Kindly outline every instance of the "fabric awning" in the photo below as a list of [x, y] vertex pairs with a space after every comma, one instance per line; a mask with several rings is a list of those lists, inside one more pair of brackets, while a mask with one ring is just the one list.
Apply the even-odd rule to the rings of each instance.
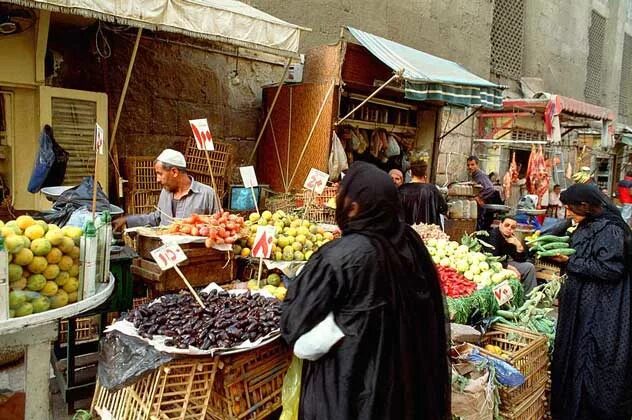
[[502, 109], [502, 87], [486, 80], [468, 71], [459, 64], [365, 32], [351, 27], [347, 27], [353, 37], [385, 64], [395, 71], [403, 70], [403, 76], [405, 80], [405, 95], [407, 99], [422, 101], [427, 100], [436, 100], [459, 106], [482, 106], [489, 109]]
[[625, 134], [621, 136], [621, 142], [626, 145], [628, 146], [632, 146], [632, 134]]
[[72, 14], [145, 29], [178, 33], [193, 37], [226, 43], [272, 54], [290, 57], [298, 56], [300, 32], [304, 28], [288, 23], [237, 0], [7, 0], [8, 2], [24, 6], [68, 14]]

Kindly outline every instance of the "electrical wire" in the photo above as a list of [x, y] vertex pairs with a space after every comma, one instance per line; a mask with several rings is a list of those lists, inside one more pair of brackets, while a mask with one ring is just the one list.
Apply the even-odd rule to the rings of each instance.
[[[100, 57], [106, 59], [111, 57], [111, 48], [109, 43], [102, 29], [102, 22], [98, 20], [98, 25], [95, 34], [95, 44], [96, 50]], [[103, 44], [104, 45], [100, 46], [100, 38]]]

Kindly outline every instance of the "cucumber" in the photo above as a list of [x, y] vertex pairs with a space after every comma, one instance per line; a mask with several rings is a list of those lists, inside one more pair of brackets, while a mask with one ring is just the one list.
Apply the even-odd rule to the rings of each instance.
[[567, 236], [560, 237], [555, 235], [543, 235], [532, 241], [526, 243], [530, 244], [539, 243], [560, 242], [568, 242], [571, 238]]
[[568, 248], [568, 243], [566, 242], [550, 242], [542, 245], [543, 250], [560, 249]]
[[563, 248], [559, 249], [555, 249], [547, 250], [543, 252], [538, 252], [537, 256], [540, 258], [541, 257], [550, 257], [563, 255], [568, 256], [575, 254], [576, 250], [571, 248]]

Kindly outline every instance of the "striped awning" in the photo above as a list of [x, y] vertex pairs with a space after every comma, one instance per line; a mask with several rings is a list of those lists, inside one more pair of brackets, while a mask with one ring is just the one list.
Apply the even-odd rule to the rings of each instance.
[[395, 71], [403, 71], [403, 76], [405, 80], [405, 95], [407, 99], [422, 101], [430, 100], [439, 101], [458, 106], [482, 106], [489, 109], [502, 109], [502, 93], [503, 87], [488, 81], [468, 71], [459, 64], [359, 30], [351, 27], [347, 27], [353, 37], [381, 61]]

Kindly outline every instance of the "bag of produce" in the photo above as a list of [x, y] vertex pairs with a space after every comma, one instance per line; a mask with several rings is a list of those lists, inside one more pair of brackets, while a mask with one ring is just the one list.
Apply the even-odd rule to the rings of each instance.
[[55, 152], [53, 148], [53, 141], [49, 133], [51, 129], [47, 124], [39, 135], [39, 148], [36, 157], [32, 173], [28, 186], [28, 191], [31, 193], [36, 193], [40, 191], [56, 159]]
[[335, 132], [333, 132], [332, 139], [332, 143], [331, 150], [329, 158], [329, 171], [330, 179], [334, 181], [339, 179], [342, 172], [348, 169], [348, 163], [346, 153], [343, 145]]
[[452, 414], [462, 420], [492, 420], [494, 413], [494, 387], [493, 378], [486, 367], [478, 369], [470, 364], [471, 372], [461, 376], [453, 367], [451, 402]]
[[301, 385], [302, 367], [302, 359], [294, 356], [292, 361], [284, 378], [282, 390], [282, 398], [283, 410], [279, 419], [280, 420], [298, 420]]

